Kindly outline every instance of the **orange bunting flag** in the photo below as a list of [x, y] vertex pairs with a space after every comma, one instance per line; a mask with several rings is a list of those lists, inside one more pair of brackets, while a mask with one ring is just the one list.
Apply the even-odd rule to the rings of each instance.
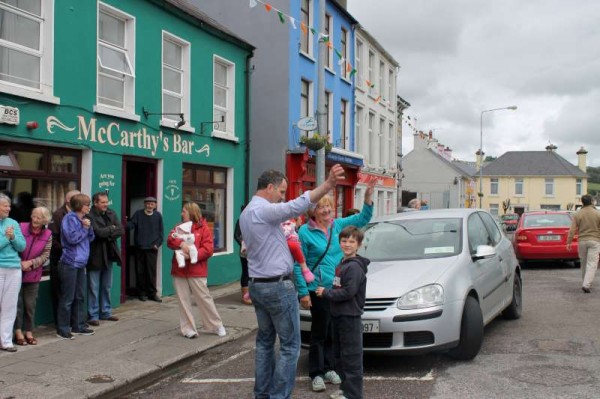
[[375, 99], [375, 103], [379, 103], [379, 102], [381, 99], [381, 95], [379, 96]]
[[272, 8], [272, 6], [270, 4], [266, 3], [265, 2], [264, 6], [267, 12], [270, 12]]
[[328, 48], [332, 49], [333, 47], [333, 43], [331, 41], [327, 41], [326, 43]]
[[301, 28], [302, 32], [306, 35], [308, 32], [307, 27], [302, 21], [300, 27], [301, 25]]
[[352, 71], [352, 67], [350, 63], [347, 63], [346, 68], [346, 72], [349, 73]]

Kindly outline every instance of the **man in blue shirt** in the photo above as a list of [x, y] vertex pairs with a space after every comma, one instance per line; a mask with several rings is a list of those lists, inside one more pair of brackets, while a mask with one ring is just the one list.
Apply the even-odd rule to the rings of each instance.
[[[343, 180], [344, 169], [336, 163], [330, 170], [327, 180], [313, 190], [303, 193], [300, 197], [284, 203], [288, 183], [285, 175], [280, 172], [272, 170], [264, 172], [258, 179], [257, 192], [240, 216], [240, 226], [246, 246], [250, 281], [249, 288], [257, 317], [258, 331], [256, 339], [255, 382], [254, 392], [255, 398], [265, 398], [278, 399], [289, 398], [294, 387], [297, 362], [300, 349], [299, 309], [295, 285], [291, 278], [293, 270], [293, 260], [280, 224], [284, 221], [303, 214], [321, 198], [336, 187], [337, 182]], [[280, 342], [279, 359], [275, 359], [274, 345], [277, 335]]]

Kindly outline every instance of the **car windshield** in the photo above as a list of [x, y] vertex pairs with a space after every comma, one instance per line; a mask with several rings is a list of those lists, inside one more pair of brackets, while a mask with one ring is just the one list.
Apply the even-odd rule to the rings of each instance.
[[571, 224], [571, 219], [568, 214], [540, 214], [538, 215], [526, 215], [523, 221], [523, 226], [526, 227], [569, 227]]
[[518, 219], [518, 215], [514, 214], [515, 215], [502, 215], [501, 218], [503, 220], [516, 220]]
[[421, 219], [386, 221], [369, 224], [366, 228], [362, 247], [359, 253], [372, 261], [407, 260], [436, 258], [454, 256], [461, 252], [461, 218], [448, 218], [446, 219]]

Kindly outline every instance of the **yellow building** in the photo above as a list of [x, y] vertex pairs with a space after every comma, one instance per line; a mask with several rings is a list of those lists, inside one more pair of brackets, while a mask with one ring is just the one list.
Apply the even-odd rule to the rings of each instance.
[[[581, 195], [587, 193], [586, 157], [587, 152], [583, 147], [577, 152], [578, 158], [578, 166], [572, 164], [555, 152], [557, 147], [553, 145], [548, 145], [545, 151], [519, 151], [507, 152], [495, 160], [483, 166], [482, 209], [488, 209], [493, 215], [501, 215], [505, 213], [522, 213], [525, 211], [545, 209], [560, 210], [573, 209], [580, 201]], [[476, 178], [477, 190], [479, 190], [479, 174]], [[481, 165], [481, 156], [478, 154], [478, 165]], [[503, 205], [510, 204], [505, 212]]]

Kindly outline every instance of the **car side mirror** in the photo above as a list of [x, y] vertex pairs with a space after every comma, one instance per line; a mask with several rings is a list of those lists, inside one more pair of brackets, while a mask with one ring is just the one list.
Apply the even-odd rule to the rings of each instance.
[[482, 259], [485, 259], [490, 258], [496, 255], [496, 252], [494, 247], [487, 245], [478, 245], [477, 248], [476, 252], [472, 257], [474, 261]]

